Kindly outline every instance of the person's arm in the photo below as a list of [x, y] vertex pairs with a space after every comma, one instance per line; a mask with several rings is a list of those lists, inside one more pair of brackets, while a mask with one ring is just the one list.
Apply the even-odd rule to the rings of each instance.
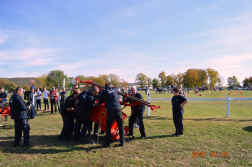
[[71, 99], [67, 99], [65, 102], [65, 106], [67, 111], [71, 111], [74, 112], [75, 110], [74, 106], [75, 108], [75, 102], [74, 104], [73, 99], [69, 98]]
[[5, 94], [6, 98], [4, 99], [8, 100], [8, 96], [6, 92]]
[[80, 91], [81, 91], [81, 92], [86, 90], [88, 86], [88, 82], [86, 85], [82, 87]]
[[189, 100], [185, 100], [184, 102], [179, 105], [182, 107], [188, 102], [188, 101]]
[[90, 112], [95, 106], [95, 100], [93, 98], [89, 98], [91, 99], [88, 99], [87, 110], [89, 114]]
[[99, 99], [98, 105], [101, 105], [105, 100], [105, 89], [104, 92], [103, 90]]
[[71, 111], [74, 112], [75, 110], [72, 106], [71, 108], [67, 108], [67, 111]]
[[16, 103], [20, 110], [24, 111], [25, 110], [29, 110], [30, 108], [30, 106], [25, 105], [24, 101], [20, 101], [23, 99], [16, 99]]

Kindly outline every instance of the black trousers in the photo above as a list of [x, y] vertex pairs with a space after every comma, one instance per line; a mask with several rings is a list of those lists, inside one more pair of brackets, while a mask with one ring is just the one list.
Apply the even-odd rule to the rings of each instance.
[[183, 122], [183, 114], [175, 114], [177, 115], [173, 114], [173, 119], [176, 130], [176, 134], [178, 135], [182, 135], [184, 133]]
[[48, 99], [43, 99], [44, 103], [44, 107], [46, 111], [46, 105], [48, 110], [49, 110], [49, 106]]
[[56, 105], [57, 100], [56, 102], [53, 98], [50, 102], [51, 102], [51, 113], [53, 113], [53, 104], [55, 107], [55, 114], [57, 111], [57, 103]]
[[122, 111], [119, 109], [114, 109], [116, 110], [111, 110], [107, 111], [106, 131], [106, 140], [105, 144], [108, 145], [110, 145], [111, 141], [111, 128], [114, 118], [117, 123], [118, 129], [119, 129], [120, 141], [121, 144], [124, 143], [125, 140], [124, 135], [123, 124]]
[[74, 125], [74, 115], [69, 115], [71, 116], [67, 115], [62, 115], [63, 125], [62, 131], [60, 135], [59, 134], [59, 139], [63, 139], [69, 137], [72, 133], [73, 135]]
[[[87, 131], [88, 127], [90, 123], [90, 119], [89, 116], [84, 115], [76, 113], [76, 121], [74, 127], [74, 139], [75, 141], [80, 140], [82, 140], [84, 138]], [[81, 127], [82, 125], [82, 129]], [[81, 132], [80, 130], [81, 128]]]
[[29, 131], [30, 129], [27, 117], [26, 119], [17, 119], [13, 120], [15, 121], [15, 143], [13, 144], [18, 145], [19, 145], [21, 140], [22, 135], [22, 131], [23, 131], [24, 137], [24, 141], [23, 145], [28, 145], [29, 143]]
[[129, 119], [129, 134], [133, 134], [131, 135], [135, 134], [133, 132], [133, 127], [134, 123], [136, 120], [137, 119], [138, 119], [139, 127], [139, 128], [141, 135], [142, 136], [146, 137], [144, 126], [143, 119], [144, 111], [133, 111]]
[[41, 110], [41, 99], [36, 99], [37, 111], [39, 106], [40, 110]]

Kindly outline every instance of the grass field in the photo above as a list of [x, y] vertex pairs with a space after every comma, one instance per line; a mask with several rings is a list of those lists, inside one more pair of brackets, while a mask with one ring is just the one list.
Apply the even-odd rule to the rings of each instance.
[[[226, 102], [210, 101], [189, 101], [185, 108], [184, 121], [183, 120], [185, 132], [183, 137], [174, 137], [171, 135], [174, 131], [170, 101], [151, 101], [151, 104], [162, 106], [162, 110], [151, 111], [151, 116], [144, 116], [144, 122], [147, 139], [140, 139], [140, 134], [138, 129], [134, 128], [136, 138], [134, 140], [126, 136], [126, 143], [124, 147], [117, 147], [118, 143], [114, 142], [110, 148], [102, 148], [101, 144], [105, 141], [105, 136], [100, 136], [99, 141], [100, 145], [96, 145], [92, 144], [91, 139], [96, 143], [97, 137], [93, 136], [88, 137], [90, 144], [75, 144], [70, 140], [65, 143], [61, 143], [57, 140], [62, 128], [62, 120], [59, 114], [50, 115], [50, 111], [38, 111], [38, 116], [34, 119], [29, 121], [31, 129], [30, 132], [30, 142], [34, 145], [31, 147], [25, 147], [13, 148], [14, 134], [14, 120], [2, 121], [4, 126], [0, 128], [0, 166], [252, 166], [252, 101], [230, 101], [230, 118], [226, 118]], [[191, 91], [187, 98], [196, 98], [225, 98], [229, 95], [227, 91], [214, 93], [208, 91], [199, 93], [203, 96], [198, 97]], [[151, 91], [150, 98], [171, 98], [173, 94], [157, 94]], [[230, 96], [240, 98], [243, 96], [252, 98], [252, 91], [242, 91], [243, 94]], [[130, 116], [130, 109], [125, 107], [124, 112]], [[144, 97], [146, 100], [146, 92], [140, 92]], [[128, 116], [123, 125], [128, 125]], [[200, 157], [191, 157], [194, 155], [198, 156], [197, 151]]]

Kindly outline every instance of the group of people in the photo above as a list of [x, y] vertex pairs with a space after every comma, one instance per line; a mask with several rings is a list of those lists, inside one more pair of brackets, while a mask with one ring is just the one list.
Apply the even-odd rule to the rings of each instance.
[[[75, 85], [71, 91], [70, 96], [62, 95], [61, 96], [66, 97], [62, 107], [61, 112], [63, 123], [63, 127], [60, 135], [59, 136], [59, 141], [66, 142], [65, 138], [69, 138], [73, 135], [74, 142], [86, 143], [85, 136], [88, 130], [91, 121], [89, 116], [91, 111], [95, 106], [99, 106], [103, 103], [105, 103], [107, 113], [106, 130], [106, 138], [104, 147], [109, 147], [111, 143], [111, 128], [113, 120], [115, 120], [118, 127], [120, 138], [120, 146], [124, 146], [125, 142], [122, 113], [120, 102], [121, 101], [117, 93], [117, 89], [111, 84], [107, 83], [101, 92], [98, 87], [92, 86], [91, 91], [86, 91], [88, 84], [81, 89], [78, 89], [78, 85]], [[26, 110], [30, 109], [21, 97], [23, 93], [23, 87], [17, 87], [14, 94], [10, 99], [11, 117], [15, 122], [15, 139], [14, 146], [20, 146], [20, 142], [23, 130], [24, 134], [24, 141], [23, 146], [29, 146], [29, 132], [30, 128], [28, 122]], [[183, 107], [188, 101], [185, 97], [186, 95], [181, 86], [173, 89], [174, 95], [171, 101], [173, 113], [173, 119], [176, 131], [173, 135], [182, 136], [184, 131], [183, 126]], [[138, 119], [140, 133], [142, 140], [146, 138], [145, 128], [144, 127], [143, 118], [145, 107], [142, 103], [131, 107], [132, 112], [129, 121], [129, 132], [128, 136], [134, 136], [133, 128], [134, 122]], [[55, 104], [58, 95], [53, 87], [49, 93], [44, 88], [44, 92], [50, 97], [51, 103]], [[136, 97], [143, 100], [143, 96], [139, 93], [137, 91], [136, 87], [132, 86], [130, 91], [132, 96]], [[129, 100], [128, 103], [135, 103], [135, 100]]]
[[30, 103], [33, 99], [33, 95], [35, 98], [35, 106], [37, 106], [37, 110], [40, 110], [41, 112], [41, 98], [42, 94], [43, 94], [44, 110], [45, 111], [49, 111], [49, 101], [50, 99], [51, 109], [51, 114], [59, 112], [60, 113], [64, 104], [64, 103], [66, 99], [67, 93], [64, 87], [61, 92], [60, 90], [59, 92], [59, 88], [57, 88], [53, 87], [49, 92], [46, 88], [45, 86], [43, 89], [43, 93], [41, 92], [39, 88], [36, 89], [33, 84], [30, 88], [31, 91], [29, 97], [29, 99]]

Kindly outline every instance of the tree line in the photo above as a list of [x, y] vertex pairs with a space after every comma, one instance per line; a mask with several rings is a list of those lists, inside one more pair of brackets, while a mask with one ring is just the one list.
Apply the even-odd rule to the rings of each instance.
[[65, 75], [63, 71], [59, 70], [53, 70], [52, 72], [51, 70], [48, 74], [44, 74], [36, 78], [35, 77], [36, 84], [35, 82], [35, 86], [40, 87], [47, 87], [52, 88], [50, 87], [59, 86], [61, 89], [63, 86], [63, 79], [65, 79], [65, 86], [66, 88], [70, 88], [69, 86], [74, 79], [79, 77], [81, 81], [82, 80], [84, 81], [89, 80], [94, 80], [92, 81], [98, 84], [103, 85], [104, 85], [109, 82], [113, 84], [116, 87], [126, 87], [128, 84], [129, 83], [125, 80], [119, 77], [118, 75], [114, 74], [104, 75], [106, 74], [99, 75], [98, 77], [92, 76], [76, 75], [78, 76], [73, 77], [69, 77], [66, 75]]
[[[209, 86], [210, 88], [214, 88], [214, 85], [222, 86], [222, 82], [225, 81], [223, 77], [219, 75], [219, 72], [214, 69], [208, 68], [206, 70], [202, 69], [188, 69], [186, 72], [182, 73], [166, 75], [167, 74], [163, 71], [159, 74], [157, 78], [152, 79], [146, 76], [145, 74], [141, 73], [137, 74], [135, 81], [136, 83], [140, 85], [141, 88], [144, 88], [146, 86], [150, 87], [152, 84], [153, 88], [172, 86], [176, 86], [183, 83], [184, 87], [190, 88], [193, 87], [200, 87]], [[240, 86], [240, 84], [236, 76], [231, 76], [233, 77], [228, 77], [227, 81], [228, 87], [232, 88], [236, 86]], [[252, 84], [252, 77], [248, 78], [244, 78], [246, 79], [243, 81], [243, 86], [251, 86]]]

